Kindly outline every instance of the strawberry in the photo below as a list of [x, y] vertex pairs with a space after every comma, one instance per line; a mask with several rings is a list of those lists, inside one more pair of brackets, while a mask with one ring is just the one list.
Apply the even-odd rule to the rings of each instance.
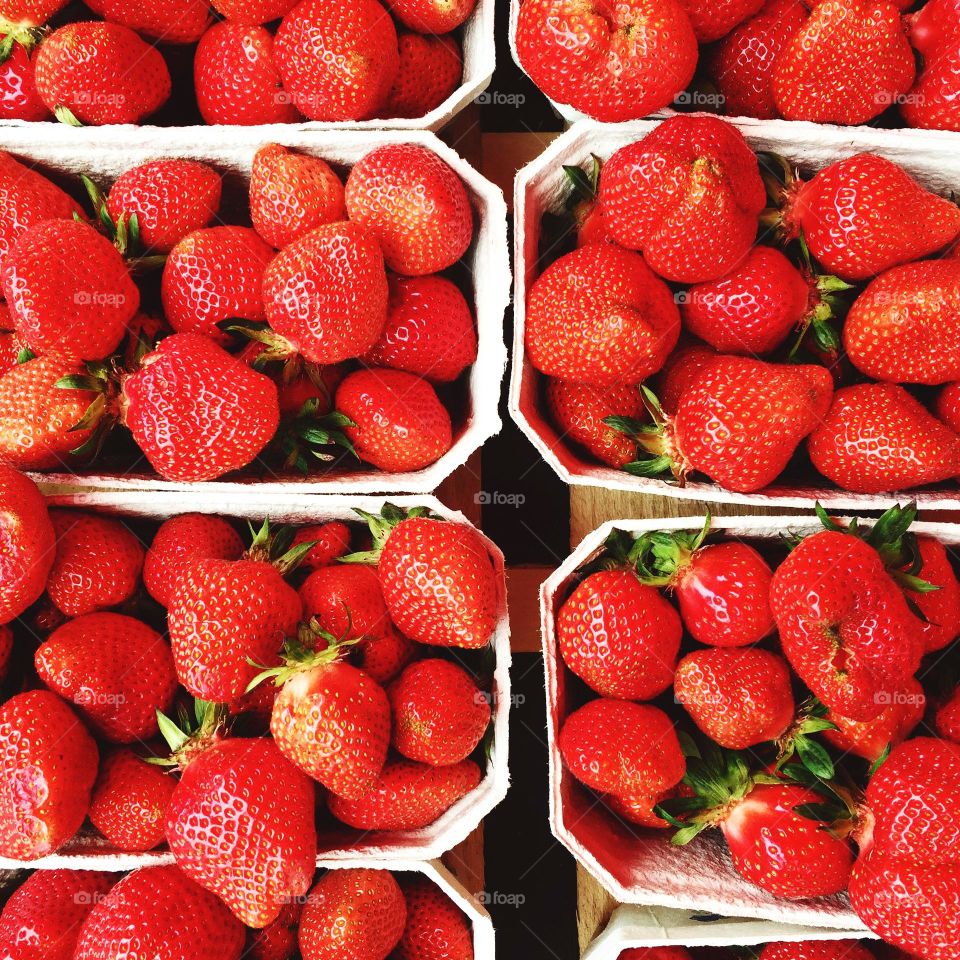
[[322, 364], [333, 364], [365, 353], [379, 340], [387, 315], [388, 289], [382, 254], [375, 235], [363, 225], [343, 221], [319, 226], [309, 231], [278, 253], [267, 268], [264, 276], [263, 295], [266, 317], [272, 329], [307, 360]]
[[107, 209], [114, 222], [136, 216], [140, 240], [146, 248], [168, 254], [186, 236], [207, 226], [218, 212], [221, 193], [221, 177], [214, 169], [204, 163], [183, 159], [150, 161], [127, 171], [114, 182], [107, 198]]
[[663, 794], [658, 795], [640, 794], [628, 797], [618, 797], [614, 795], [609, 795], [604, 798], [605, 805], [619, 818], [628, 823], [650, 828], [659, 829], [666, 829], [671, 825], [656, 813], [655, 809], [663, 800], [676, 797], [678, 793], [676, 789], [672, 789]]
[[[0, 856], [18, 860], [35, 860], [54, 852], [75, 835], [87, 813], [91, 788], [96, 775], [98, 756], [96, 744], [73, 712], [54, 694], [41, 689], [15, 695], [0, 706], [0, 741], [5, 745], [0, 761]], [[42, 785], [42, 789], [24, 790], [25, 784]]]
[[898, 385], [867, 383], [841, 388], [836, 393], [829, 411], [808, 439], [808, 453], [816, 469], [843, 489], [865, 493], [879, 493], [944, 481], [960, 473], [960, 437], [937, 420], [908, 392]]
[[111, 873], [88, 870], [57, 870], [37, 870], [29, 876], [10, 897], [0, 915], [0, 943], [4, 943], [3, 954], [5, 960], [72, 960], [81, 925], [92, 908], [109, 890], [115, 879]]
[[91, 0], [86, 5], [96, 14], [109, 22], [122, 25], [142, 35], [165, 43], [178, 44], [190, 44], [198, 41], [211, 22], [209, 5], [203, 0], [111, 0]]
[[97, 902], [87, 917], [80, 932], [73, 960], [138, 960], [144, 956], [188, 960], [239, 960], [244, 944], [244, 928], [217, 898], [190, 880], [175, 865], [144, 867], [120, 879], [105, 897]]
[[61, 611], [69, 616], [79, 616], [119, 605], [131, 597], [139, 584], [144, 557], [144, 551], [138, 539], [124, 524], [117, 520], [76, 510], [55, 509], [50, 514], [57, 541], [56, 558], [48, 576], [47, 591], [50, 598]]
[[[0, 331], [0, 377], [17, 367], [21, 353], [26, 348], [14, 331]], [[0, 325], [7, 324], [13, 325], [9, 318], [9, 312], [4, 304], [0, 308]]]
[[345, 366], [341, 364], [318, 367], [308, 363], [301, 366], [301, 371], [288, 380], [291, 365], [296, 367], [296, 359], [291, 363], [290, 359], [285, 362], [282, 375], [277, 382], [281, 414], [288, 416], [296, 416], [302, 413], [304, 405], [309, 402], [316, 404], [316, 414], [321, 417], [332, 412], [334, 392], [346, 375]]
[[385, 870], [357, 868], [329, 870], [311, 889], [301, 917], [299, 944], [303, 960], [385, 960], [400, 940], [407, 918], [407, 909], [404, 895], [392, 874]]
[[299, 111], [312, 120], [360, 120], [374, 117], [385, 101], [399, 67], [396, 30], [390, 16], [377, 0], [359, 0], [349, 8], [319, 0], [302, 0], [283, 19], [276, 35], [274, 55], [284, 88]]
[[120, 748], [103, 756], [91, 798], [89, 818], [98, 831], [118, 850], [138, 852], [150, 850], [160, 845], [165, 839], [166, 812], [176, 784], [175, 779], [158, 767], [142, 759], [128, 748]]
[[764, 0], [723, 0], [711, 3], [704, 0], [682, 0], [682, 4], [687, 12], [699, 43], [704, 44], [712, 42], [724, 37], [746, 19], [757, 14], [763, 5]]
[[227, 21], [216, 24], [204, 33], [197, 47], [194, 62], [194, 83], [199, 111], [207, 124], [248, 125], [297, 122], [301, 115], [282, 88], [280, 77], [274, 58], [274, 37], [265, 27]]
[[661, 368], [680, 335], [679, 313], [670, 289], [648, 268], [642, 257], [610, 244], [590, 244], [563, 256], [551, 264], [534, 282], [528, 296], [525, 337], [526, 349], [532, 366], [549, 376], [608, 388], [622, 383], [638, 383]]
[[405, 371], [435, 382], [451, 382], [477, 359], [477, 336], [471, 310], [465, 298], [455, 284], [441, 276], [400, 277], [390, 275], [389, 280], [389, 297], [386, 323], [377, 342], [363, 358], [364, 365], [392, 368]]
[[913, 88], [900, 104], [901, 113], [908, 126], [919, 128], [954, 130], [960, 129], [960, 112], [958, 108], [958, 76], [960, 72], [960, 34], [956, 29], [960, 12], [955, 0], [930, 0], [910, 19], [909, 34], [912, 45], [923, 57], [923, 68]]
[[[35, 353], [61, 356], [68, 359], [100, 360], [113, 352], [120, 343], [140, 303], [139, 293], [120, 254], [108, 240], [87, 223], [64, 220], [48, 220], [35, 225], [20, 237], [8, 252], [3, 269], [3, 289], [18, 336]], [[57, 257], [51, 256], [51, 250], [57, 250]]]
[[888, 0], [821, 0], [813, 5], [806, 22], [777, 56], [772, 79], [774, 98], [778, 109], [786, 119], [853, 125], [864, 124], [876, 117], [910, 89], [915, 77], [915, 60], [899, 10]]
[[451, 807], [477, 787], [481, 779], [481, 769], [472, 761], [466, 760], [454, 765], [438, 767], [406, 760], [388, 761], [376, 786], [369, 794], [357, 800], [348, 800], [329, 793], [327, 798], [330, 811], [338, 820], [358, 830], [408, 831], [421, 829], [433, 823], [447, 812]]
[[276, 920], [264, 928], [248, 931], [247, 944], [243, 954], [245, 960], [292, 960], [297, 951], [298, 931], [304, 904], [298, 901], [292, 901], [283, 906]]
[[287, 14], [296, 4], [296, 0], [212, 0], [212, 7], [226, 19], [249, 24], [262, 24], [279, 19]]
[[359, 459], [385, 471], [402, 473], [420, 470], [434, 463], [448, 451], [452, 444], [452, 427], [449, 413], [440, 401], [433, 387], [426, 381], [412, 374], [401, 371], [378, 368], [353, 372], [338, 387], [335, 399], [336, 409], [351, 422], [343, 429]]
[[711, 117], [675, 116], [640, 140], [618, 150], [604, 165], [600, 177], [600, 197], [604, 226], [618, 244], [642, 252], [650, 268], [664, 279], [686, 283], [699, 283], [719, 278], [737, 266], [753, 246], [758, 229], [759, 215], [765, 205], [765, 191], [757, 160], [741, 133], [723, 120]]
[[35, 80], [38, 93], [50, 111], [66, 122], [93, 125], [139, 123], [165, 104], [171, 92], [171, 77], [163, 56], [128, 27], [110, 23], [82, 22], [66, 25], [53, 32], [42, 43], [35, 58]]
[[911, 594], [911, 598], [927, 620], [920, 629], [926, 653], [944, 649], [960, 635], [960, 585], [947, 550], [941, 542], [926, 536], [918, 536], [916, 540], [916, 549], [920, 560], [919, 570], [923, 580], [933, 585], [938, 589]]
[[14, 637], [13, 632], [9, 624], [0, 625], [0, 685], [7, 679], [14, 648]]
[[48, 573], [54, 561], [56, 545], [54, 531], [44, 498], [33, 481], [9, 467], [0, 466], [0, 600], [0, 623], [5, 624], [22, 614], [44, 591]]
[[388, 690], [393, 720], [392, 746], [406, 758], [438, 766], [454, 764], [468, 758], [480, 742], [489, 726], [491, 710], [487, 697], [464, 669], [448, 661], [430, 658], [410, 664]]
[[935, 415], [955, 432], [960, 433], [960, 381], [945, 385], [937, 396], [935, 403]]
[[638, 119], [669, 105], [677, 93], [683, 90], [693, 77], [698, 53], [696, 38], [683, 5], [675, 0], [633, 0], [609, 9], [584, 7], [575, 0], [524, 0], [520, 7], [515, 43], [520, 64], [533, 81], [549, 98], [571, 106], [597, 120], [608, 122]]
[[463, 74], [463, 57], [460, 45], [455, 38], [443, 36], [425, 36], [419, 33], [401, 32], [398, 37], [399, 66], [380, 115], [386, 118], [422, 118], [442, 105], [459, 87]]
[[671, 353], [659, 376], [659, 401], [664, 412], [672, 415], [676, 413], [682, 395], [690, 385], [698, 379], [701, 373], [717, 355], [713, 349], [703, 344], [693, 342], [683, 344]]
[[255, 230], [273, 248], [282, 249], [316, 227], [345, 219], [344, 187], [337, 175], [324, 160], [310, 155], [297, 153], [277, 144], [269, 144], [259, 149], [253, 159], [249, 184], [250, 215]]
[[781, 197], [781, 221], [786, 237], [792, 239], [802, 234], [813, 256], [832, 274], [849, 281], [865, 280], [895, 266], [925, 257], [947, 246], [960, 234], [960, 207], [925, 190], [894, 162], [873, 154], [858, 154], [824, 167], [810, 182], [790, 179]]
[[178, 582], [190, 565], [197, 560], [214, 559], [233, 561], [239, 560], [244, 550], [241, 538], [230, 524], [223, 518], [196, 513], [187, 513], [172, 517], [162, 523], [153, 538], [143, 562], [143, 579], [145, 587], [150, 596], [164, 607], [169, 607]]
[[612, 569], [593, 573], [582, 581], [564, 602], [558, 614], [556, 628], [560, 652], [567, 667], [595, 691], [605, 696], [634, 700], [651, 700], [668, 688], [673, 678], [682, 632], [680, 617], [654, 587], [643, 585], [632, 570]]
[[303, 557], [300, 564], [303, 569], [314, 570], [330, 565], [350, 548], [351, 532], [349, 526], [341, 521], [331, 521], [319, 524], [314, 524], [298, 527], [291, 546], [309, 542], [314, 544]]
[[346, 206], [350, 219], [367, 227], [381, 244], [386, 265], [392, 270], [405, 275], [418, 276], [439, 272], [456, 263], [467, 251], [473, 235], [473, 215], [468, 194], [460, 176], [429, 148], [415, 144], [386, 144], [367, 153], [350, 169], [345, 188]]
[[406, 926], [397, 949], [397, 960], [474, 960], [473, 937], [471, 927], [464, 914], [436, 884], [424, 876], [411, 875], [400, 881], [407, 908]]
[[847, 940], [809, 940], [805, 941], [776, 942], [766, 944], [760, 952], [759, 960], [874, 960], [873, 954], [863, 946], [855, 941]]
[[457, 29], [472, 15], [477, 0], [388, 0], [388, 6], [394, 17], [411, 30], [419, 34], [447, 34]]
[[45, 24], [67, 4], [68, 0], [4, 0], [0, 6], [0, 17], [15, 24], [25, 26], [41, 26]]
[[598, 184], [603, 162], [593, 153], [587, 166], [571, 165], [562, 166], [569, 185], [569, 192], [564, 206], [571, 217], [576, 232], [577, 246], [581, 247], [593, 243], [613, 242], [604, 227], [598, 195]]
[[948, 700], [937, 709], [935, 716], [935, 727], [937, 734], [942, 738], [960, 745], [960, 687], [957, 687]]
[[0, 34], [0, 120], [42, 121], [49, 119], [49, 112], [37, 93], [34, 76], [34, 70], [27, 41], [21, 33], [12, 32], [5, 35]]
[[618, 960], [693, 960], [693, 955], [686, 947], [678, 946], [653, 946], [651, 947], [639, 947], [631, 948], [621, 951]]

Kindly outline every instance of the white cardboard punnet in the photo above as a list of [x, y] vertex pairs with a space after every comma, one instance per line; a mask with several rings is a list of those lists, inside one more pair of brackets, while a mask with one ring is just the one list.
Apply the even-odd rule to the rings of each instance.
[[[541, 376], [525, 358], [525, 308], [528, 292], [536, 276], [543, 214], [561, 212], [568, 191], [562, 165], [582, 165], [593, 153], [605, 160], [621, 147], [640, 140], [662, 121], [641, 121], [630, 124], [577, 123], [555, 141], [535, 160], [520, 170], [515, 181], [514, 212], [514, 336], [509, 402], [510, 415], [565, 483], [647, 493], [704, 501], [805, 508], [818, 501], [833, 509], [877, 509], [902, 500], [917, 500], [921, 507], [932, 509], [960, 509], [960, 486], [953, 484], [884, 495], [857, 494], [841, 490], [825, 479], [812, 476], [792, 480], [788, 474], [758, 494], [738, 494], [706, 481], [688, 482], [684, 487], [656, 478], [635, 477], [584, 457], [563, 441], [541, 405]], [[861, 152], [877, 153], [901, 165], [929, 190], [948, 196], [960, 187], [960, 156], [956, 149], [956, 134], [913, 130], [886, 131], [862, 127], [852, 129], [782, 121], [746, 120], [731, 120], [757, 152], [775, 152], [808, 172]]]
[[469, 372], [469, 402], [459, 427], [455, 424], [453, 447], [434, 464], [417, 472], [389, 474], [366, 466], [354, 471], [320, 473], [304, 478], [291, 474], [209, 481], [201, 485], [165, 481], [151, 470], [145, 459], [123, 474], [98, 471], [96, 464], [84, 472], [31, 474], [39, 484], [69, 484], [91, 488], [238, 491], [279, 493], [294, 491], [337, 494], [429, 493], [501, 428], [497, 407], [507, 354], [503, 339], [503, 315], [510, 298], [510, 272], [505, 203], [501, 191], [475, 171], [464, 159], [429, 132], [316, 131], [281, 125], [251, 128], [211, 127], [176, 128], [128, 127], [72, 129], [67, 140], [60, 124], [31, 124], [3, 128], [2, 148], [43, 172], [79, 176], [82, 172], [106, 185], [130, 167], [153, 159], [186, 158], [210, 163], [225, 175], [225, 204], [244, 191], [254, 154], [264, 144], [277, 143], [322, 157], [332, 164], [348, 167], [381, 143], [417, 143], [435, 152], [456, 171], [465, 183], [475, 214], [475, 237], [464, 259], [473, 279], [472, 307], [476, 318], [479, 342], [477, 359]]
[[[347, 829], [326, 832], [319, 840], [318, 862], [362, 861], [375, 866], [391, 866], [395, 861], [433, 860], [463, 841], [506, 794], [509, 784], [508, 757], [508, 724], [510, 704], [510, 643], [503, 554], [488, 538], [484, 537], [498, 580], [498, 620], [491, 642], [495, 662], [492, 681], [493, 735], [484, 775], [478, 787], [443, 814], [435, 823], [419, 830], [398, 832], [360, 832]], [[119, 518], [161, 520], [181, 513], [196, 512], [258, 522], [268, 516], [272, 523], [306, 524], [335, 520], [361, 523], [354, 509], [378, 514], [386, 500], [372, 497], [331, 497], [224, 495], [198, 489], [187, 499], [177, 493], [86, 493], [48, 496], [50, 506], [71, 507], [105, 513]], [[0, 857], [0, 869], [51, 868], [130, 870], [143, 865], [174, 862], [166, 848], [139, 854], [116, 851], [98, 834], [83, 831], [53, 856], [26, 863]], [[390, 502], [404, 508], [424, 506], [449, 522], [470, 525], [461, 513], [448, 509], [432, 496], [402, 497], [390, 498]]]

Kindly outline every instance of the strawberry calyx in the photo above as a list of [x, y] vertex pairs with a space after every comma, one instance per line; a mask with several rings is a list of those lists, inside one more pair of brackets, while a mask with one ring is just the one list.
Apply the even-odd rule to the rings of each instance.
[[86, 362], [84, 374], [70, 375], [61, 378], [53, 385], [58, 389], [80, 390], [93, 393], [95, 397], [77, 423], [70, 427], [68, 432], [93, 431], [87, 441], [70, 451], [71, 455], [83, 460], [92, 461], [99, 455], [107, 438], [115, 426], [122, 421], [121, 382], [126, 373], [120, 358], [116, 356], [102, 361]]
[[800, 322], [797, 335], [788, 356], [793, 360], [809, 334], [813, 342], [814, 349], [830, 360], [837, 360], [841, 345], [840, 336], [833, 322], [841, 313], [845, 313], [849, 306], [844, 294], [853, 289], [853, 285], [833, 275], [817, 273], [802, 229], [796, 233], [802, 264], [802, 273], [810, 288], [809, 305], [807, 312]]
[[354, 445], [344, 432], [344, 428], [357, 426], [350, 418], [336, 410], [325, 413], [320, 412], [321, 403], [319, 398], [309, 398], [295, 416], [285, 418], [277, 432], [273, 445], [283, 460], [284, 467], [307, 474], [316, 463], [326, 464], [333, 461], [345, 451], [359, 461]]
[[226, 709], [224, 705], [195, 699], [193, 716], [182, 704], [178, 709], [176, 722], [157, 710], [157, 720], [160, 733], [170, 749], [169, 757], [147, 757], [146, 762], [156, 765], [177, 768], [182, 771], [203, 752], [224, 738], [225, 731]]
[[627, 436], [637, 444], [637, 459], [624, 465], [623, 470], [631, 475], [644, 477], [659, 476], [669, 471], [680, 487], [684, 486], [690, 467], [676, 445], [671, 419], [663, 410], [656, 395], [644, 385], [640, 386], [642, 398], [652, 422], [645, 422], [631, 417], [615, 416], [604, 418], [603, 422], [611, 428]]
[[296, 533], [296, 526], [286, 525], [272, 529], [269, 518], [265, 518], [259, 529], [255, 528], [252, 523], [247, 523], [251, 538], [251, 542], [244, 556], [247, 559], [269, 563], [285, 578], [297, 568], [304, 558], [319, 541], [311, 540], [296, 544], [293, 543]]
[[348, 610], [348, 624], [344, 637], [338, 638], [322, 628], [316, 618], [299, 625], [296, 637], [287, 638], [280, 655], [281, 663], [270, 668], [247, 660], [252, 665], [261, 670], [245, 688], [247, 694], [269, 678], [276, 687], [281, 687], [296, 675], [338, 662], [344, 658], [350, 647], [359, 642], [359, 637], [347, 638], [352, 629]]
[[590, 166], [587, 170], [579, 166], [565, 165], [562, 168], [569, 185], [569, 191], [565, 205], [579, 231], [593, 212], [598, 198], [598, 185], [602, 162], [595, 154], [591, 154]]
[[[144, 248], [140, 234], [138, 217], [136, 213], [121, 216], [115, 220], [109, 211], [106, 199], [97, 185], [90, 177], [81, 174], [81, 180], [87, 193], [94, 216], [100, 229], [113, 244], [119, 253], [124, 257], [131, 272], [141, 274], [150, 270], [163, 267], [167, 259], [165, 255], [144, 255]], [[74, 219], [81, 220], [79, 215], [75, 214]]]
[[712, 518], [708, 511], [702, 528], [697, 531], [680, 530], [672, 531], [665, 530], [648, 532], [634, 538], [623, 531], [616, 530], [607, 539], [605, 545], [608, 559], [612, 561], [606, 568], [619, 567], [632, 568], [642, 583], [652, 586], [672, 588], [680, 581], [709, 534]]
[[[217, 326], [226, 333], [239, 336], [260, 345], [260, 349], [249, 362], [253, 368], [262, 371], [270, 364], [279, 363], [286, 365], [299, 360], [299, 349], [295, 343], [272, 330], [267, 322], [230, 318], [219, 322]], [[299, 372], [299, 366], [293, 366], [286, 382], [290, 382]], [[306, 364], [303, 371], [310, 376], [310, 364]]]
[[832, 780], [836, 772], [832, 758], [824, 746], [812, 738], [814, 734], [831, 729], [837, 729], [835, 724], [826, 719], [827, 708], [815, 698], [811, 698], [800, 706], [794, 721], [777, 742], [778, 754], [773, 771], [778, 774], [795, 758], [814, 776], [822, 780]]
[[437, 519], [427, 507], [416, 507], [405, 509], [390, 503], [384, 503], [379, 516], [357, 508], [353, 511], [367, 523], [371, 536], [372, 542], [370, 550], [356, 552], [339, 557], [337, 562], [357, 564], [376, 565], [379, 561], [383, 549], [393, 529], [405, 520], [423, 517]]
[[16, 45], [23, 47], [29, 53], [48, 32], [46, 28], [17, 24], [0, 17], [0, 65], [6, 62], [13, 53]]
[[764, 228], [774, 230], [781, 241], [789, 241], [799, 236], [799, 224], [796, 212], [805, 183], [800, 177], [799, 171], [792, 167], [787, 159], [775, 153], [769, 152], [758, 154], [761, 175], [766, 191], [769, 205], [761, 212], [760, 223]]

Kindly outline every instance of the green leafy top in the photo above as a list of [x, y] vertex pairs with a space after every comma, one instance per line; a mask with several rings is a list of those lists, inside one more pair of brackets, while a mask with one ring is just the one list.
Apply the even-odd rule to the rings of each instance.
[[371, 550], [357, 552], [340, 557], [339, 562], [346, 563], [376, 565], [388, 538], [395, 527], [407, 519], [423, 517], [435, 517], [427, 507], [416, 507], [406, 510], [390, 503], [385, 503], [379, 515], [358, 509], [354, 510], [368, 525], [372, 540]]

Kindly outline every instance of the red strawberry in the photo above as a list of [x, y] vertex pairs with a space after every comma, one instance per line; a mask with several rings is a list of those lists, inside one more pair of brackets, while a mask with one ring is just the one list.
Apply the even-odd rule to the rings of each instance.
[[316, 227], [345, 219], [344, 187], [338, 176], [324, 160], [310, 155], [297, 153], [277, 144], [269, 144], [259, 149], [253, 159], [249, 185], [250, 214], [255, 230], [273, 248], [282, 249]]
[[3, 268], [3, 289], [18, 336], [34, 353], [63, 356], [68, 359], [100, 360], [113, 352], [120, 343], [139, 307], [139, 293], [121, 256], [109, 241], [86, 223], [66, 220], [48, 220], [34, 226], [21, 236], [8, 252]]
[[[0, 377], [17, 367], [20, 354], [26, 348], [13, 331], [1, 331], [0, 336]], [[10, 324], [9, 313], [5, 305], [0, 308], [0, 324]]]
[[273, 53], [274, 43], [272, 34], [263, 27], [227, 21], [216, 24], [204, 33], [197, 47], [194, 63], [194, 86], [201, 115], [207, 124], [254, 125], [295, 122], [300, 119], [300, 114], [283, 90]]
[[406, 901], [407, 919], [405, 928], [397, 950], [397, 960], [473, 960], [474, 956], [472, 929], [465, 915], [437, 885], [424, 876], [408, 876], [400, 884]]
[[717, 279], [736, 267], [753, 247], [766, 197], [756, 158], [740, 132], [726, 122], [712, 117], [674, 116], [638, 142], [620, 149], [604, 164], [600, 178], [600, 198], [605, 228], [618, 244], [642, 252], [650, 268], [667, 280], [692, 284]]
[[935, 715], [935, 726], [937, 734], [944, 739], [960, 744], [960, 687], [958, 687], [944, 704], [940, 706]]
[[297, 951], [298, 931], [304, 904], [298, 901], [293, 901], [283, 906], [276, 920], [264, 928], [249, 931], [246, 948], [243, 955], [246, 960], [292, 960]]
[[301, 413], [305, 404], [309, 401], [316, 403], [316, 415], [322, 416], [332, 411], [334, 392], [346, 375], [345, 365], [329, 365], [321, 367], [314, 365], [312, 370], [306, 365], [293, 378], [288, 380], [289, 366], [287, 365], [278, 381], [278, 388], [281, 414], [297, 416]]
[[471, 310], [460, 290], [444, 277], [430, 275], [410, 278], [390, 276], [387, 320], [379, 339], [362, 360], [367, 365], [403, 370], [435, 382], [449, 382], [457, 379], [466, 368], [475, 362], [477, 355], [477, 336]]
[[104, 0], [91, 0], [85, 5], [106, 21], [123, 25], [143, 35], [165, 43], [178, 44], [196, 43], [211, 23], [209, 4], [202, 0]]
[[212, 0], [213, 7], [226, 19], [249, 24], [260, 24], [279, 19], [288, 13], [296, 4], [296, 0]]
[[925, 257], [945, 247], [960, 234], [960, 207], [925, 190], [894, 162], [873, 154], [859, 154], [826, 166], [809, 182], [795, 180], [788, 184], [783, 199], [782, 221], [786, 236], [791, 239], [802, 234], [813, 256], [830, 272], [846, 280], [865, 280], [895, 266]]
[[463, 58], [461, 49], [455, 37], [427, 36], [417, 33], [402, 32], [398, 37], [399, 64], [397, 72], [380, 115], [386, 118], [421, 118], [442, 105], [459, 87], [463, 74]]
[[659, 381], [659, 399], [664, 412], [672, 415], [676, 413], [682, 395], [690, 385], [698, 379], [701, 373], [717, 355], [713, 349], [701, 343], [691, 343], [681, 346], [672, 352], [660, 374]]
[[0, 555], [0, 623], [7, 623], [24, 612], [44, 591], [48, 573], [54, 561], [56, 545], [54, 531], [48, 512], [46, 502], [33, 481], [8, 467], [0, 465], [0, 541], [3, 545]]
[[221, 176], [205, 163], [182, 159], [149, 161], [127, 171], [114, 182], [107, 198], [107, 208], [114, 222], [136, 215], [140, 239], [145, 247], [161, 253], [169, 253], [188, 234], [206, 227], [218, 212], [221, 193]]
[[475, 0], [388, 0], [388, 5], [391, 12], [403, 25], [420, 34], [446, 34], [457, 29], [470, 17], [475, 7]]
[[7, 960], [72, 960], [81, 925], [92, 908], [109, 890], [115, 879], [115, 874], [90, 870], [35, 870], [10, 897], [0, 915], [0, 943], [4, 944], [2, 955]]
[[0, 17], [15, 24], [25, 26], [42, 26], [65, 6], [68, 0], [4, 0], [0, 6]]
[[404, 760], [388, 761], [375, 789], [359, 800], [348, 800], [329, 793], [327, 800], [330, 811], [337, 819], [358, 830], [408, 831], [421, 829], [433, 823], [480, 784], [481, 776], [480, 768], [472, 761], [466, 760], [454, 765], [439, 767]]
[[386, 321], [388, 290], [381, 250], [374, 234], [361, 224], [338, 222], [314, 228], [286, 247], [270, 263], [264, 276], [263, 295], [267, 319], [272, 329], [308, 360], [322, 364], [333, 364], [366, 353], [378, 340]]
[[455, 764], [469, 757], [483, 737], [490, 722], [490, 705], [488, 699], [465, 670], [454, 663], [438, 659], [426, 659], [410, 664], [388, 690], [393, 719], [393, 747], [408, 759], [439, 766]]
[[845, 387], [837, 391], [828, 413], [808, 439], [808, 453], [816, 469], [843, 489], [866, 493], [879, 493], [944, 481], [960, 473], [960, 437], [935, 419], [911, 394], [898, 385], [869, 383]]
[[618, 960], [693, 960], [693, 956], [687, 948], [680, 946], [654, 946], [652, 947], [643, 947], [629, 948], [621, 952]]
[[150, 850], [160, 845], [165, 839], [166, 812], [177, 781], [161, 768], [142, 759], [129, 749], [120, 748], [103, 756], [91, 799], [89, 817], [94, 826], [116, 849], [136, 852]]
[[315, 544], [303, 557], [300, 564], [302, 569], [315, 570], [329, 565], [348, 551], [351, 538], [350, 528], [345, 523], [338, 521], [330, 521], [325, 523], [308, 525], [297, 528], [292, 547], [304, 543], [311, 542]]
[[664, 794], [657, 795], [641, 794], [629, 797], [618, 797], [614, 795], [609, 795], [604, 798], [607, 807], [620, 819], [632, 824], [655, 829], [664, 829], [671, 826], [655, 812], [655, 808], [666, 799], [675, 797], [679, 795], [677, 789], [672, 789]]
[[131, 597], [139, 584], [145, 552], [137, 538], [121, 521], [76, 510], [55, 509], [51, 513], [57, 543], [56, 558], [48, 576], [47, 591], [50, 598], [61, 611], [69, 616], [79, 616], [119, 605]]
[[942, 543], [930, 537], [922, 536], [916, 538], [916, 545], [921, 563], [919, 576], [924, 580], [938, 588], [930, 592], [911, 593], [911, 599], [922, 612], [927, 622], [923, 624], [921, 631], [926, 653], [943, 649], [960, 635], [960, 585], [947, 550]]
[[373, 117], [385, 102], [398, 68], [398, 55], [396, 31], [390, 16], [377, 0], [360, 0], [349, 7], [329, 4], [323, 0], [302, 0], [284, 18], [277, 32], [274, 54], [284, 87], [299, 111], [312, 120], [361, 120]]
[[[936, 51], [940, 46], [949, 44], [960, 37], [959, 22], [957, 18], [956, 0], [937, 0], [924, 4], [918, 14], [909, 18], [911, 40], [916, 49], [925, 56], [931, 52]], [[904, 0], [896, 4], [902, 9], [913, 5]]]
[[670, 289], [654, 275], [640, 256], [610, 244], [590, 244], [563, 256], [551, 264], [532, 285], [528, 298], [525, 335], [526, 349], [532, 366], [548, 376], [607, 387], [623, 383], [636, 384], [661, 368], [680, 335], [679, 313]]
[[166, 608], [170, 605], [176, 585], [186, 569], [196, 560], [215, 559], [234, 561], [240, 558], [244, 550], [241, 538], [224, 518], [195, 513], [187, 513], [172, 517], [162, 523], [156, 533], [144, 558], [143, 569], [144, 584], [151, 597]]
[[704, 0], [681, 0], [687, 12], [699, 43], [704, 44], [720, 39], [730, 33], [733, 28], [758, 12], [763, 5], [763, 0], [723, 0], [711, 3]]
[[43, 41], [35, 58], [35, 80], [38, 93], [48, 108], [62, 119], [90, 125], [139, 123], [165, 104], [171, 92], [170, 74], [161, 52], [146, 43], [130, 28], [112, 23], [80, 22], [61, 27]]
[[910, 93], [903, 98], [900, 107], [904, 119], [909, 126], [918, 128], [956, 130], [960, 129], [960, 111], [958, 107], [958, 77], [960, 73], [960, 36], [956, 29], [960, 12], [955, 0], [933, 0], [923, 6], [918, 13], [910, 18], [909, 36], [912, 44], [923, 58], [923, 69]]
[[387, 266], [398, 273], [417, 276], [439, 272], [456, 263], [466, 252], [473, 236], [473, 215], [468, 194], [460, 176], [430, 149], [416, 144], [386, 144], [366, 154], [351, 169], [344, 190], [349, 219], [368, 227], [380, 243]]
[[14, 636], [11, 628], [7, 623], [0, 626], [0, 685], [6, 680], [8, 674], [14, 646]]
[[521, 65], [537, 86], [553, 100], [568, 104], [597, 120], [609, 122], [639, 119], [670, 104], [676, 94], [684, 89], [693, 77], [698, 55], [697, 41], [688, 16], [678, 0], [633, 0], [611, 9], [586, 8], [574, 0], [523, 0], [516, 29], [516, 46]]
[[244, 944], [244, 929], [220, 901], [185, 876], [176, 866], [143, 867], [122, 878], [91, 910], [80, 932], [74, 960], [138, 960], [146, 956], [161, 958], [204, 958], [208, 960], [239, 960]]
[[[96, 744], [77, 717], [58, 696], [42, 689], [17, 694], [0, 706], [0, 741], [5, 745], [0, 760], [0, 856], [18, 860], [35, 860], [54, 852], [75, 835], [87, 813], [91, 789], [96, 775], [98, 756]], [[39, 789], [25, 790], [25, 784], [35, 784]]]
[[364, 868], [351, 869], [334, 869], [325, 874], [311, 889], [301, 918], [299, 944], [303, 960], [385, 960], [400, 940], [407, 918], [407, 909], [404, 895], [390, 871]]
[[32, 121], [41, 121], [49, 118], [49, 112], [37, 93], [34, 76], [34, 70], [28, 47], [23, 41], [22, 35], [12, 34], [0, 35], [0, 56], [9, 51], [0, 64], [0, 119], [5, 120]]
[[847, 940], [810, 940], [806, 941], [776, 942], [765, 945], [759, 955], [759, 960], [874, 960], [873, 954], [863, 946], [855, 941]]
[[632, 570], [617, 569], [593, 573], [581, 582], [563, 604], [557, 616], [556, 631], [561, 655], [568, 668], [596, 691], [605, 696], [634, 700], [651, 700], [668, 688], [673, 678], [682, 632], [680, 619], [673, 607], [653, 587], [643, 585]]
[[938, 394], [935, 405], [936, 416], [955, 432], [960, 433], [960, 381], [946, 385]]

